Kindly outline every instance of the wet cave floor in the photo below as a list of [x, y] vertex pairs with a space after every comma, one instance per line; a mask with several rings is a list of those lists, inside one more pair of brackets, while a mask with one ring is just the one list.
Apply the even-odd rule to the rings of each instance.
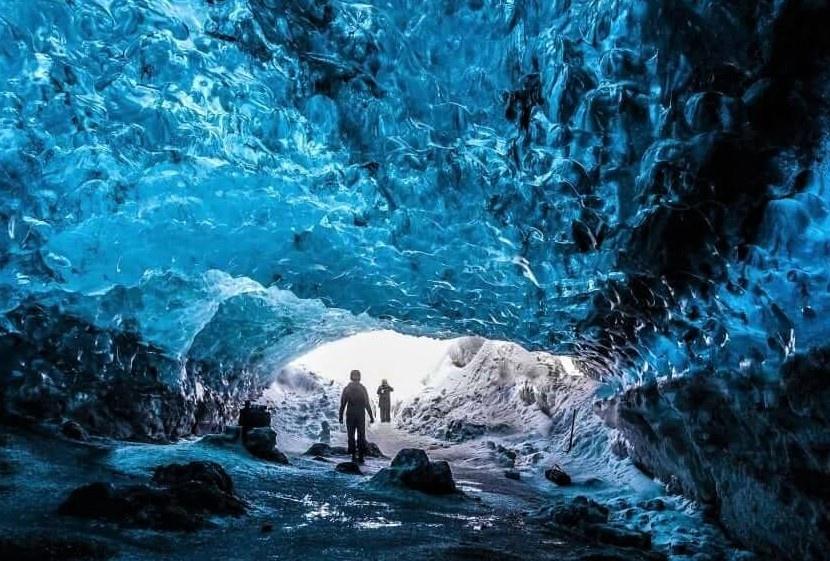
[[[566, 560], [663, 559], [658, 553], [598, 544], [566, 529], [537, 521], [527, 514], [580, 491], [578, 484], [565, 491], [538, 477], [519, 481], [508, 480], [499, 465], [464, 467], [465, 446], [438, 443], [375, 424], [368, 435], [390, 458], [400, 447], [424, 447], [432, 459], [449, 459], [462, 496], [432, 497], [415, 491], [382, 489], [370, 484], [370, 476], [389, 464], [389, 459], [368, 459], [363, 477], [335, 472], [336, 461], [322, 462], [289, 451], [290, 467], [271, 464], [252, 458], [242, 447], [220, 447], [196, 440], [164, 445], [106, 442], [80, 443], [29, 431], [4, 430], [0, 461], [2, 468], [0, 534], [36, 541], [45, 537], [96, 542], [115, 552], [112, 559], [322, 559], [547, 559]], [[98, 480], [121, 484], [144, 483], [156, 465], [205, 460], [220, 463], [231, 476], [237, 492], [248, 505], [245, 516], [212, 518], [208, 526], [196, 532], [170, 532], [121, 528], [113, 524], [57, 515], [58, 506], [75, 487]], [[336, 433], [333, 444], [339, 444], [344, 434]]]

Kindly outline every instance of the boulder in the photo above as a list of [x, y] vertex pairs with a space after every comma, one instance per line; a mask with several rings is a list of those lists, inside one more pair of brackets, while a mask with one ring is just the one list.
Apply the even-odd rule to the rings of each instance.
[[74, 440], [83, 441], [87, 441], [89, 437], [86, 431], [77, 421], [67, 420], [61, 426], [61, 433], [66, 437]]
[[276, 447], [276, 434], [274, 430], [269, 427], [261, 427], [251, 429], [243, 433], [243, 443], [246, 449], [255, 457], [276, 463], [285, 464], [289, 463], [288, 458], [280, 451]]
[[336, 464], [335, 470], [341, 473], [349, 474], [354, 475], [363, 475], [358, 464], [354, 462], [349, 461]]
[[383, 469], [372, 480], [384, 485], [393, 484], [399, 485], [429, 494], [440, 495], [449, 494], [457, 492], [449, 464], [445, 461], [430, 461], [424, 451], [419, 449], [403, 449], [394, 458], [389, 468]]
[[563, 486], [567, 486], [571, 484], [571, 478], [559, 465], [555, 465], [545, 471], [545, 477], [552, 482], [558, 485]]
[[122, 526], [175, 531], [193, 531], [203, 526], [210, 515], [242, 515], [245, 511], [244, 503], [233, 493], [233, 482], [221, 466], [212, 462], [193, 462], [189, 464], [175, 464], [157, 467], [154, 471], [153, 485], [135, 485], [116, 487], [109, 483], [95, 482], [75, 489], [59, 508], [59, 514], [114, 522]]

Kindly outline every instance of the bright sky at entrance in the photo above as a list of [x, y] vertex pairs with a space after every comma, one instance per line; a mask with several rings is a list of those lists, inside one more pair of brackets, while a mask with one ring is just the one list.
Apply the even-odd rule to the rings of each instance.
[[451, 341], [405, 335], [389, 330], [362, 333], [325, 344], [295, 360], [294, 364], [304, 366], [320, 375], [345, 383], [349, 381], [349, 373], [353, 368], [362, 372], [362, 381], [373, 397], [382, 379], [386, 378], [395, 389], [392, 400], [399, 400], [420, 390], [423, 378], [437, 367], [451, 345]]

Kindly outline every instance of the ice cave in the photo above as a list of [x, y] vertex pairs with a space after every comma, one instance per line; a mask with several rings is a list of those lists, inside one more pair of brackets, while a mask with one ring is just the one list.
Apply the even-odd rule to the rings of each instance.
[[830, 553], [830, 162], [830, 1], [806, 0], [0, 0], [0, 558], [7, 560], [286, 560], [827, 561]]

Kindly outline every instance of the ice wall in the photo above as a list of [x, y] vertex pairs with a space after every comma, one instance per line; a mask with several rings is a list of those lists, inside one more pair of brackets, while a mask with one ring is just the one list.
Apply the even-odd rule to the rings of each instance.
[[[590, 365], [646, 377], [680, 372], [725, 353], [759, 363], [823, 339], [826, 304], [826, 170], [817, 160], [824, 120], [822, 60], [827, 48], [814, 27], [826, 8], [806, 2], [502, 2], [468, 1], [366, 3], [259, 0], [75, 3], [7, 0], [2, 25], [3, 112], [2, 291], [7, 308], [56, 288], [80, 298], [118, 287], [138, 288], [147, 275], [173, 274], [202, 283], [205, 271], [218, 270], [334, 307], [437, 332], [476, 333], [516, 340], [530, 347], [575, 351]], [[158, 332], [171, 314], [158, 314], [139, 325], [142, 332]], [[146, 294], [149, 305], [167, 309], [167, 295]]]

